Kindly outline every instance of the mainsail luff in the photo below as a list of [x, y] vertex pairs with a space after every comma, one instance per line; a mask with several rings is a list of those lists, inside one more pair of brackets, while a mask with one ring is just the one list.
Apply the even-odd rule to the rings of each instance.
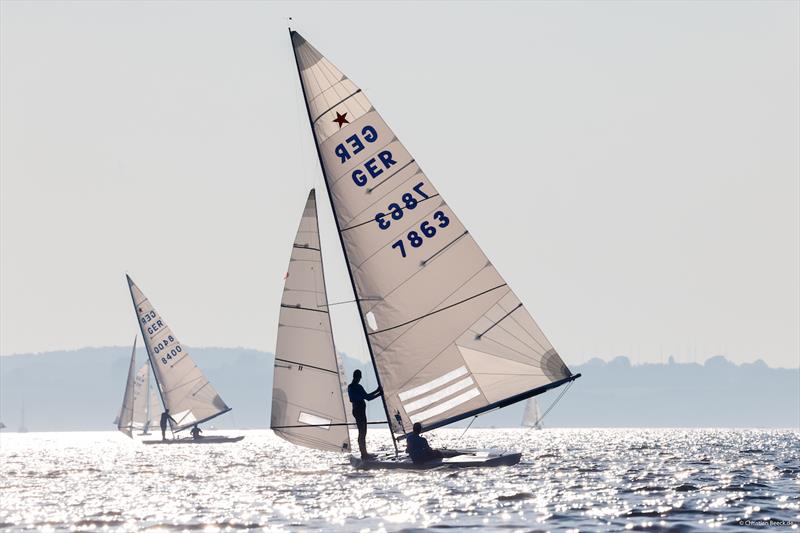
[[117, 423], [118, 430], [132, 438], [134, 411], [135, 404], [134, 399], [135, 376], [136, 372], [135, 367], [135, 358], [137, 337], [135, 337], [127, 376], [126, 385], [121, 408]]
[[340, 366], [333, 339], [326, 290], [319, 232], [315, 193], [313, 188], [309, 193], [293, 245], [286, 276], [281, 305], [275, 354], [272, 409], [270, 426], [277, 435], [296, 444], [321, 450], [349, 452], [351, 447], [342, 387]]
[[[170, 410], [170, 415], [177, 421], [172, 427], [173, 431], [179, 431], [214, 418], [230, 410], [213, 387], [148, 299], [128, 275], [126, 275], [131, 296], [155, 381], [164, 407]], [[153, 341], [158, 341], [154, 347]]]
[[394, 433], [406, 434], [418, 420], [427, 430], [527, 398], [575, 379], [547, 338], [412, 157], [359, 88], [296, 32], [291, 32], [294, 52], [313, 135], [376, 373], [384, 388], [384, 405]]
[[[383, 389], [373, 349], [370, 343], [362, 304], [351, 267], [351, 263], [347, 255], [347, 248], [344, 242], [343, 234], [331, 189], [328, 183], [328, 179], [316, 130], [304, 79], [302, 74], [300, 60], [298, 56], [298, 48], [295, 44], [296, 37], [304, 41], [298, 33], [289, 29], [290, 37], [293, 47], [293, 52], [306, 110], [315, 144], [321, 171], [323, 176], [334, 219], [348, 272], [363, 331], [366, 339], [375, 377], [379, 388]], [[384, 394], [381, 394], [381, 400], [387, 421], [390, 421], [389, 410]], [[397, 456], [399, 452], [396, 440], [391, 439]]]

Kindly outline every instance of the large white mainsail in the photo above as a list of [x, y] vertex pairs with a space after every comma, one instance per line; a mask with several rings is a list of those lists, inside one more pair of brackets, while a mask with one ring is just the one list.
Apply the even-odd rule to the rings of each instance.
[[333, 342], [322, 262], [315, 193], [312, 189], [308, 197], [294, 242], [286, 276], [280, 311], [275, 358], [271, 420], [271, 427], [276, 434], [293, 443], [322, 450], [350, 452], [350, 444], [338, 357]]
[[193, 360], [169, 327], [129, 276], [126, 276], [139, 324], [154, 373], [155, 380], [164, 404], [177, 423], [171, 428], [176, 431], [215, 417], [230, 410]]
[[135, 337], [126, 381], [126, 385], [121, 408], [119, 416], [117, 418], [117, 429], [132, 438], [132, 432], [134, 428], [135, 408], [135, 381], [136, 377], [135, 364], [136, 344], [137, 338]]
[[291, 36], [309, 118], [365, 330], [394, 434], [408, 434], [414, 422], [421, 422], [426, 430], [522, 400], [575, 378], [525, 308], [361, 90], [298, 33], [292, 31]]

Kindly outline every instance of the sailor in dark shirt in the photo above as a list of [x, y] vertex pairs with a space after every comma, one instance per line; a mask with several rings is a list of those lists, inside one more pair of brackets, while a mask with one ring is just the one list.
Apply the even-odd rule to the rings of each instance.
[[202, 430], [195, 424], [190, 432], [191, 435], [194, 440], [197, 440], [202, 438]]
[[375, 456], [367, 453], [366, 444], [367, 421], [366, 410], [366, 402], [380, 396], [382, 392], [380, 387], [371, 393], [367, 393], [360, 383], [362, 375], [361, 370], [355, 370], [353, 374], [353, 381], [348, 386], [348, 395], [349, 399], [352, 404], [352, 413], [356, 421], [356, 425], [358, 430], [358, 444], [362, 459], [367, 459], [372, 458]]
[[414, 464], [421, 464], [436, 459], [440, 459], [444, 456], [442, 452], [437, 450], [432, 449], [428, 443], [427, 439], [420, 435], [422, 428], [421, 424], [418, 422], [413, 425], [413, 433], [407, 436], [407, 451]]
[[178, 424], [175, 420], [169, 413], [169, 409], [165, 409], [165, 412], [161, 414], [160, 422], [160, 426], [162, 434], [162, 440], [166, 440], [165, 435], [166, 430], [168, 422], [171, 420], [173, 424]]

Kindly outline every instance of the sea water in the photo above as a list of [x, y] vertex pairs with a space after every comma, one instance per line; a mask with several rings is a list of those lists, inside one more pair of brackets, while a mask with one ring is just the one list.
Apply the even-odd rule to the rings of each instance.
[[[428, 437], [438, 447], [498, 447], [523, 451], [522, 463], [511, 467], [425, 471], [356, 471], [342, 454], [318, 452], [291, 445], [267, 431], [225, 431], [246, 436], [242, 442], [227, 444], [147, 446], [114, 432], [0, 434], [0, 530], [152, 530], [407, 531], [424, 528], [479, 531], [594, 530], [706, 531], [712, 529], [739, 530], [745, 527], [791, 531], [800, 521], [800, 430], [655, 429], [472, 429], [463, 435], [460, 429], [443, 429]], [[369, 445], [373, 451], [388, 442], [388, 430], [370, 429]]]

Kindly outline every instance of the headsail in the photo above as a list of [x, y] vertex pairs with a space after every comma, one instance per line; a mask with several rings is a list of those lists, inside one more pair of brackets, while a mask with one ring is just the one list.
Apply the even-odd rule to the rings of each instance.
[[215, 417], [230, 410], [165, 322], [129, 276], [127, 278], [132, 299], [154, 375], [163, 403], [177, 423], [172, 429], [177, 431]]
[[118, 430], [124, 433], [128, 436], [132, 438], [132, 434], [134, 418], [135, 394], [135, 379], [136, 377], [135, 366], [136, 343], [137, 339], [135, 336], [127, 377], [125, 390], [122, 405], [119, 416], [117, 418], [117, 426]]
[[147, 427], [149, 421], [148, 416], [148, 407], [147, 398], [149, 375], [149, 362], [141, 366], [136, 373], [134, 383], [133, 406], [133, 426], [138, 429], [143, 429]]
[[298, 33], [291, 32], [294, 51], [319, 156], [372, 355], [379, 377], [394, 434], [408, 434], [414, 422], [422, 422], [426, 430], [525, 399], [575, 378], [544, 334], [412, 157], [359, 88]]
[[309, 194], [295, 239], [286, 276], [280, 311], [276, 348], [271, 419], [271, 427], [276, 434], [293, 443], [322, 450], [350, 452], [350, 443], [347, 425], [347, 419], [342, 390], [340, 368], [333, 341], [326, 294], [317, 217], [315, 193], [313, 189]]

